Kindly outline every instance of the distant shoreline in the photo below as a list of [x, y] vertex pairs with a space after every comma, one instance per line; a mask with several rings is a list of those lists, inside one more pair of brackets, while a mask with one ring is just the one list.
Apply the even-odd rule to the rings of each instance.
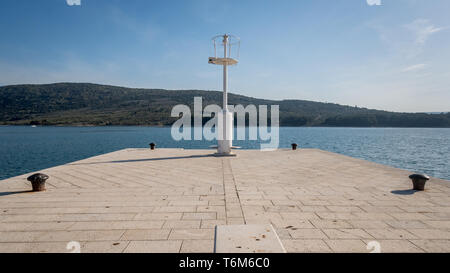
[[[171, 126], [178, 118], [171, 115], [173, 108], [177, 105], [186, 105], [193, 111], [194, 98], [202, 97], [202, 107], [209, 105], [221, 105], [223, 95], [220, 91], [190, 90], [138, 89], [86, 83], [57, 83], [54, 84], [1, 86], [0, 91], [0, 125], [72, 126], [154, 126], [158, 127]], [[361, 107], [303, 100], [271, 100], [249, 97], [229, 92], [229, 104], [247, 106], [266, 106], [270, 109], [274, 105], [279, 105], [279, 126], [284, 127], [313, 127], [402, 128], [450, 128], [450, 113], [410, 113], [392, 112]], [[204, 116], [203, 123], [211, 118]], [[266, 118], [270, 119], [270, 113]]]
[[[339, 128], [370, 129], [450, 129], [450, 127], [393, 127], [381, 126], [377, 127], [373, 126], [372, 127], [362, 126], [359, 127], [355, 126], [284, 126], [280, 125], [279, 128]], [[140, 127], [163, 128], [170, 128], [172, 125], [35, 125], [35, 127], [55, 127], [60, 128], [69, 127], [73, 128], [82, 127], [90, 128], [91, 127]], [[28, 125], [6, 124], [0, 124], [0, 127], [33, 127], [33, 125]], [[191, 127], [194, 128], [194, 126]]]

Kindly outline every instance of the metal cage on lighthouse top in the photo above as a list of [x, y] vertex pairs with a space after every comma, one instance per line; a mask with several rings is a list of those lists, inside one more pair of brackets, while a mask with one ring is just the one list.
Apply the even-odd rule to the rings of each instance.
[[219, 35], [212, 38], [213, 43], [214, 47], [214, 57], [209, 57], [208, 63], [218, 65], [226, 65], [224, 66], [232, 65], [236, 65], [239, 59], [240, 43], [240, 38], [236, 36], [228, 34]]

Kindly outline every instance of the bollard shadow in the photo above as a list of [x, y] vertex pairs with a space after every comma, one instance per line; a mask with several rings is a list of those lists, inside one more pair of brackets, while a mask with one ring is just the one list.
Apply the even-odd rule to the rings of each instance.
[[155, 158], [135, 159], [123, 160], [109, 161], [97, 162], [87, 163], [83, 163], [67, 164], [70, 165], [91, 165], [96, 164], [117, 163], [126, 163], [139, 162], [158, 161], [171, 160], [182, 159], [197, 158], [216, 157], [214, 154], [208, 154], [204, 155], [193, 155], [187, 156], [167, 157]]
[[30, 193], [33, 191], [29, 190], [28, 191], [24, 191], [10, 192], [0, 192], [0, 197], [5, 196], [17, 194], [26, 193]]
[[392, 194], [401, 195], [412, 195], [416, 193], [418, 191], [411, 189], [409, 190], [397, 190], [391, 191]]

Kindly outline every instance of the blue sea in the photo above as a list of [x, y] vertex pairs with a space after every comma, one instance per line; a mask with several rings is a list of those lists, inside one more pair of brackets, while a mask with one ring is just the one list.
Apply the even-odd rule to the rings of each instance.
[[[171, 138], [171, 127], [41, 127], [19, 126], [0, 126], [0, 180], [22, 174], [71, 162], [93, 156], [126, 148], [147, 148], [150, 142], [155, 142], [157, 147], [164, 148], [206, 149], [216, 142], [202, 141], [176, 141]], [[280, 148], [289, 148], [291, 143], [297, 143], [300, 148], [317, 148], [416, 172], [424, 173], [439, 178], [450, 180], [450, 128], [437, 129], [417, 128], [328, 128], [306, 127], [281, 127], [280, 132]], [[236, 141], [232, 143], [245, 149], [260, 149], [260, 141]]]

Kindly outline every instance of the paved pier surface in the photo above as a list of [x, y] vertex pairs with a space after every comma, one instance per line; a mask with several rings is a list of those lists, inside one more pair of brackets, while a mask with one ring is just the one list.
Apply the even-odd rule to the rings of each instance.
[[214, 229], [215, 225], [272, 224], [288, 252], [367, 252], [367, 242], [379, 241], [382, 252], [450, 252], [450, 182], [432, 178], [427, 184], [428, 191], [414, 192], [406, 171], [315, 149], [283, 150], [268, 152], [241, 150], [235, 158], [219, 158], [211, 156], [212, 150], [158, 149], [154, 151], [147, 149], [127, 149], [40, 171], [49, 175], [46, 192], [25, 192], [32, 188], [24, 175], [0, 181], [0, 252], [70, 252], [66, 248], [68, 241], [80, 242], [82, 252], [213, 252]]

